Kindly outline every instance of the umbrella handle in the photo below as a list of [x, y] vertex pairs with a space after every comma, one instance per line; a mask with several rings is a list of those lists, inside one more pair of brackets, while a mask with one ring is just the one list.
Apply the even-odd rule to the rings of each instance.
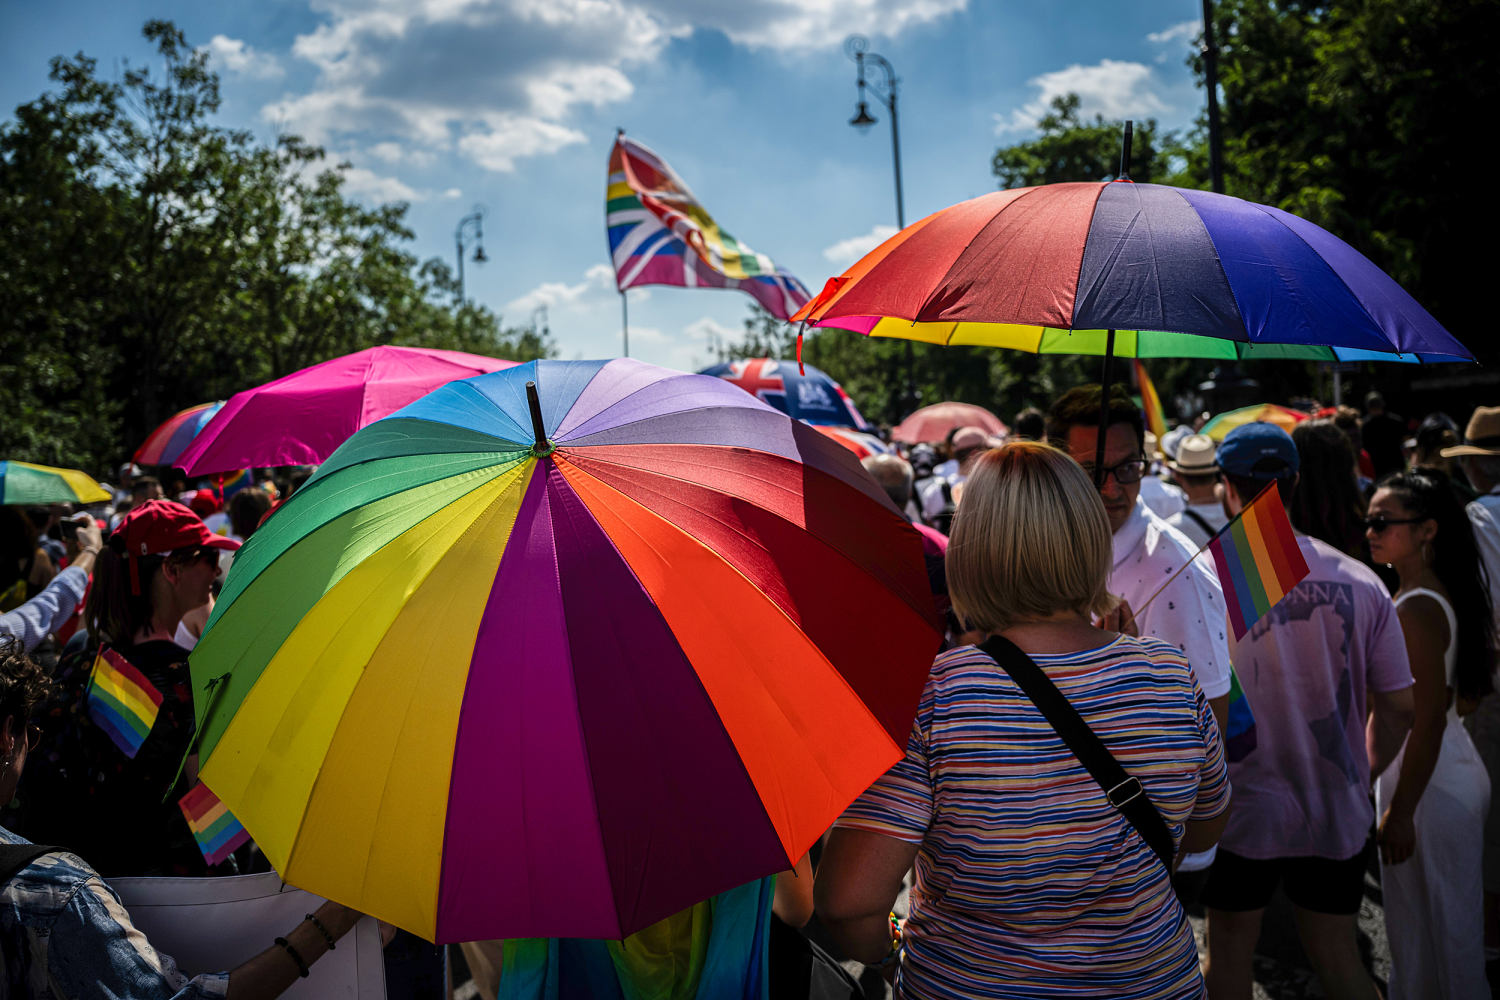
[[1116, 331], [1112, 328], [1107, 330], [1107, 339], [1101, 378], [1101, 407], [1096, 446], [1096, 459], [1094, 468], [1095, 484], [1096, 488], [1102, 488], [1107, 474], [1104, 463], [1104, 457], [1107, 433], [1109, 425], [1110, 393], [1112, 378], [1112, 365]]
[[553, 447], [547, 439], [536, 385], [535, 381], [526, 381], [526, 390], [535, 439], [532, 449], [533, 456], [544, 457], [552, 451]]

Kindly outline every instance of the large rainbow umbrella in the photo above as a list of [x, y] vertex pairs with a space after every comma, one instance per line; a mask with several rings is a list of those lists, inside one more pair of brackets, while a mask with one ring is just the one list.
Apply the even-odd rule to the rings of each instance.
[[722, 380], [622, 360], [534, 363], [450, 384], [355, 434], [241, 549], [191, 664], [200, 721], [202, 778], [241, 820], [285, 880], [438, 941], [544, 936], [619, 938], [721, 890], [791, 866], [857, 794], [900, 757], [939, 636], [917, 535], [846, 449]]
[[133, 461], [143, 465], [169, 465], [177, 459], [194, 438], [224, 405], [224, 400], [196, 405], [178, 412], [159, 425], [146, 439], [133, 455]]
[[1298, 423], [1308, 419], [1308, 414], [1276, 404], [1255, 404], [1223, 413], [1211, 418], [1199, 431], [1217, 441], [1221, 441], [1232, 430], [1249, 423], [1258, 422], [1272, 423], [1289, 433]]
[[71, 502], [89, 504], [108, 502], [113, 496], [95, 480], [81, 471], [17, 461], [0, 461], [0, 505], [23, 505]]

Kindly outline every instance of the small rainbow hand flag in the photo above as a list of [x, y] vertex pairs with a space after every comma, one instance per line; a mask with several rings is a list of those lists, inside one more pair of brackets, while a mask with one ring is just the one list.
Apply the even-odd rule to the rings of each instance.
[[1310, 572], [1294, 535], [1274, 480], [1254, 498], [1208, 545], [1214, 557], [1236, 639], [1242, 639], [1249, 629]]
[[1227, 758], [1231, 763], [1242, 760], [1255, 749], [1258, 739], [1255, 719], [1248, 700], [1241, 686], [1237, 675], [1231, 666], [1231, 685], [1227, 705], [1227, 723], [1223, 738]]
[[199, 781], [179, 802], [179, 807], [187, 820], [199, 848], [209, 866], [217, 865], [236, 849], [250, 839], [250, 835], [229, 810], [207, 786]]
[[134, 759], [150, 732], [158, 715], [163, 696], [141, 672], [115, 651], [102, 644], [93, 666], [88, 699], [90, 717], [113, 741], [126, 756]]

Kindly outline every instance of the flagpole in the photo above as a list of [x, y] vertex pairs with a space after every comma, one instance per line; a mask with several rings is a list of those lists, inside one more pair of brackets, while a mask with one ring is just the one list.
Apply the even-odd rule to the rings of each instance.
[[621, 287], [620, 292], [622, 311], [623, 357], [630, 357], [629, 346], [628, 317], [628, 311], [627, 290]]

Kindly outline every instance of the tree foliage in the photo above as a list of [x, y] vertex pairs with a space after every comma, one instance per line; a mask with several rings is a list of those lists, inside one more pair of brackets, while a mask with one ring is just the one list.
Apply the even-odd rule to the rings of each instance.
[[[1079, 117], [1080, 96], [1071, 93], [1053, 98], [1047, 113], [1037, 123], [1038, 134], [1034, 139], [999, 148], [992, 159], [992, 170], [1003, 189], [1064, 182], [1111, 180], [1120, 175], [1123, 123], [1097, 115], [1089, 122]], [[1187, 153], [1175, 133], [1162, 131], [1155, 119], [1148, 118], [1134, 123], [1131, 158], [1126, 174], [1138, 182], [1176, 183]]]
[[95, 61], [82, 54], [52, 60], [53, 90], [16, 109], [15, 119], [0, 125], [0, 380], [0, 456], [99, 469], [128, 454], [159, 421], [179, 409], [234, 392], [340, 354], [386, 343], [451, 348], [520, 360], [554, 354], [550, 339], [534, 330], [502, 330], [497, 317], [472, 303], [454, 307], [455, 281], [441, 260], [420, 265], [404, 245], [411, 240], [404, 203], [367, 207], [344, 194], [344, 164], [329, 164], [322, 149], [286, 135], [270, 147], [256, 144], [250, 134], [211, 122], [220, 105], [219, 78], [173, 24], [151, 20], [143, 30], [160, 56], [160, 68], [127, 66], [117, 83], [100, 78]]

